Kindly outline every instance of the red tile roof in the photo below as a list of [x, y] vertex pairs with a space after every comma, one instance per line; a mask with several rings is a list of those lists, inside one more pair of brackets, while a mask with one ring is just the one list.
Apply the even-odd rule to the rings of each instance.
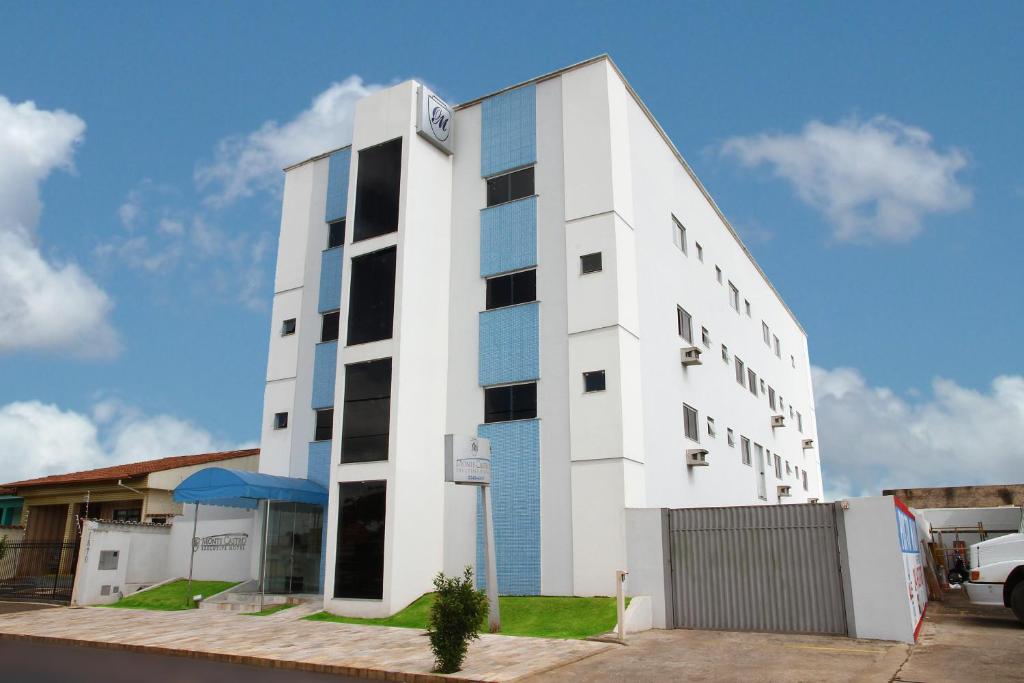
[[4, 484], [0, 486], [12, 489], [18, 489], [38, 486], [103, 481], [132, 478], [156, 472], [177, 468], [216, 462], [256, 455], [261, 451], [257, 448], [250, 449], [168, 457], [141, 462], [118, 465], [85, 471], [54, 475]]
[[15, 491], [12, 489], [4, 488], [0, 487], [0, 495], [14, 495]]

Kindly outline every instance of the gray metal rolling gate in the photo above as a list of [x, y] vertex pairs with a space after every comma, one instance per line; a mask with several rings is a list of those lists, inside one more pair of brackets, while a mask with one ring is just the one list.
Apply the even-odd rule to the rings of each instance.
[[838, 543], [836, 512], [833, 504], [796, 504], [792, 505], [679, 509], [669, 511], [669, 535], [673, 620], [677, 628], [840, 634], [847, 633]]

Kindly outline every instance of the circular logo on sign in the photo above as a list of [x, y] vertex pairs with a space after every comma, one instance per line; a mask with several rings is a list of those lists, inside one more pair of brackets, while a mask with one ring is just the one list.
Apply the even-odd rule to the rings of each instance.
[[431, 93], [428, 97], [427, 105], [431, 130], [436, 139], [443, 142], [447, 140], [450, 134], [451, 124], [451, 112], [447, 105]]

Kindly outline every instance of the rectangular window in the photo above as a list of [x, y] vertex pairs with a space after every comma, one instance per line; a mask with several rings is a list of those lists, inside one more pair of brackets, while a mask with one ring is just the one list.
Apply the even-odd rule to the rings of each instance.
[[751, 443], [748, 438], [741, 436], [741, 460], [744, 465], [752, 466], [751, 449]]
[[716, 280], [718, 284], [722, 284], [723, 279], [723, 275], [722, 271], [720, 267], [716, 265], [715, 268], [716, 276]]
[[346, 222], [344, 218], [337, 221], [329, 223], [328, 228], [328, 240], [327, 249], [343, 246], [345, 238], [345, 232]]
[[754, 371], [748, 368], [747, 372], [748, 376], [748, 388], [753, 395], [757, 396], [758, 391], [757, 386], [757, 377]]
[[522, 303], [536, 301], [536, 270], [528, 270], [487, 279], [486, 284], [486, 309], [489, 310]]
[[673, 241], [676, 247], [680, 249], [685, 254], [687, 253], [686, 234], [686, 229], [674, 215], [672, 216], [673, 228]]
[[351, 264], [350, 296], [347, 345], [354, 345], [391, 338], [393, 333], [393, 321], [395, 292], [396, 248], [392, 247], [353, 258]]
[[775, 453], [774, 458], [774, 464], [775, 474], [777, 479], [782, 479], [782, 461], [779, 455]]
[[392, 368], [392, 358], [345, 365], [344, 411], [342, 421], [341, 450], [341, 463], [347, 463], [388, 460]]
[[779, 338], [773, 334], [774, 352], [777, 357], [781, 358], [781, 351]]
[[485, 423], [501, 422], [537, 418], [537, 387], [536, 382], [529, 383], [485, 388]]
[[745, 310], [747, 317], [751, 317], [752, 313], [751, 305], [749, 301], [748, 300], [744, 300]]
[[763, 396], [766, 392], [766, 383], [764, 379], [760, 379], [760, 392]]
[[141, 522], [141, 507], [134, 507], [136, 508], [118, 509], [114, 509], [112, 512], [112, 521], [133, 522]]
[[338, 528], [334, 593], [334, 598], [379, 599], [383, 598], [383, 583], [386, 507], [386, 481], [339, 482]]
[[684, 404], [684, 428], [686, 438], [694, 441], [699, 442], [698, 413], [694, 408]]
[[602, 271], [602, 253], [600, 252], [593, 253], [582, 255], [580, 257], [581, 274], [588, 274]]
[[768, 392], [769, 404], [773, 411], [776, 410], [776, 404], [777, 406], [775, 390], [769, 385], [768, 388]]
[[354, 242], [397, 231], [398, 227], [402, 152], [402, 137], [391, 141], [358, 151], [358, 160], [353, 238]]
[[794, 369], [795, 367], [795, 356], [793, 355], [791, 355], [791, 365]]
[[704, 260], [703, 246], [699, 243], [695, 243], [696, 248], [699, 261], [703, 262]]
[[605, 373], [604, 370], [583, 372], [584, 386], [584, 390], [586, 393], [604, 391], [606, 388]]
[[769, 328], [767, 324], [762, 320], [762, 329], [763, 339], [764, 343], [770, 347], [771, 341], [771, 337]]
[[739, 309], [739, 292], [736, 286], [730, 281], [729, 284], [729, 288], [730, 304], [738, 313]]
[[680, 307], [677, 306], [677, 324], [679, 336], [688, 342], [692, 344], [692, 318], [689, 313]]
[[803, 488], [806, 492], [808, 489], [808, 481], [807, 472], [806, 470], [801, 473], [802, 479]]
[[322, 315], [321, 342], [328, 342], [337, 340], [339, 336], [340, 315], [340, 311], [333, 311]]
[[533, 166], [494, 177], [487, 180], [487, 207], [489, 207], [535, 195], [534, 171]]
[[333, 408], [316, 410], [316, 416], [314, 441], [328, 441], [332, 439], [333, 435]]
[[757, 483], [758, 497], [763, 500], [767, 500], [766, 465], [764, 448], [755, 442], [754, 447], [755, 455], [757, 462]]
[[702, 342], [706, 347], [710, 348], [711, 344], [711, 339], [710, 334], [707, 328], [702, 327]]
[[273, 420], [273, 429], [283, 429], [287, 428], [288, 424], [288, 412], [280, 412], [275, 414]]
[[803, 433], [802, 416], [798, 410], [796, 413], [796, 418], [797, 422], [798, 432]]
[[790, 417], [791, 419], [795, 419], [794, 416], [794, 409], [792, 405], [792, 403], [789, 408]]
[[735, 447], [735, 439], [734, 430], [731, 428], [727, 428], [727, 445], [730, 447]]
[[707, 430], [708, 436], [712, 438], [716, 438], [717, 436], [716, 428], [714, 419], [708, 416], [707, 421]]
[[792, 474], [792, 468], [790, 463], [787, 459], [785, 462], [785, 467], [786, 473], [787, 475]]
[[738, 383], [742, 386], [746, 387], [746, 378], [745, 367], [743, 361], [737, 356], [735, 356], [735, 363], [736, 379]]
[[724, 362], [728, 363], [730, 361], [728, 347], [724, 344], [722, 344], [722, 348], [721, 355]]
[[295, 317], [290, 319], [287, 319], [282, 322], [281, 332], [281, 336], [286, 336], [294, 334], [296, 330], [296, 321]]

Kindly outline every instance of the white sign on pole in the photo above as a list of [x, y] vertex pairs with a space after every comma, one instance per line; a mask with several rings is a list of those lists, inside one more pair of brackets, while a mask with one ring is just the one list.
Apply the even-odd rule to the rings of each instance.
[[460, 484], [484, 486], [489, 485], [491, 481], [491, 460], [490, 443], [488, 439], [483, 438], [448, 434], [445, 438], [445, 481]]
[[417, 128], [418, 134], [449, 155], [453, 154], [453, 112], [450, 106], [422, 84], [418, 90], [418, 105]]

